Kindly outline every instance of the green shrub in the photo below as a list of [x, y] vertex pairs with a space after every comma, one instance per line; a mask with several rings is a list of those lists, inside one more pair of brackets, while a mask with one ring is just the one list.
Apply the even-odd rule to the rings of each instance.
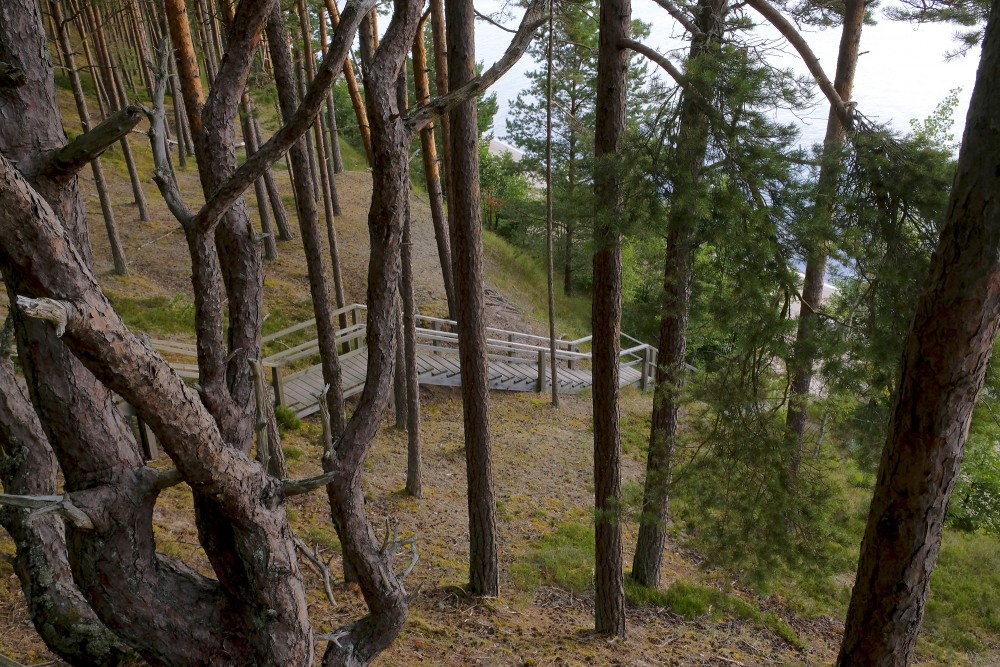
[[279, 405], [275, 407], [275, 416], [279, 430], [282, 432], [299, 430], [303, 424], [294, 411], [283, 405]]

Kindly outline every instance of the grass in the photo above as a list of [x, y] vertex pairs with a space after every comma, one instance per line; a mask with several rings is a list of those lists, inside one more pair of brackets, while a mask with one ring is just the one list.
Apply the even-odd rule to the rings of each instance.
[[[491, 280], [499, 290], [509, 295], [518, 295], [518, 305], [528, 310], [527, 317], [539, 322], [548, 322], [547, 302], [547, 281], [546, 272], [536, 258], [512, 245], [497, 235], [484, 230], [484, 251], [495, 269], [490, 273]], [[591, 302], [589, 298], [574, 296], [568, 297], [557, 287], [555, 297], [557, 335], [564, 333], [574, 339], [589, 335], [591, 331]]]
[[562, 524], [553, 532], [539, 540], [512, 568], [513, 581], [526, 590], [533, 590], [542, 585], [555, 585], [577, 593], [582, 593], [593, 590], [593, 571], [595, 559], [595, 531], [593, 526], [574, 521]]
[[926, 610], [920, 650], [946, 657], [950, 651], [973, 652], [982, 650], [986, 645], [995, 643], [1000, 635], [1000, 556], [996, 536], [972, 534], [946, 530], [938, 563], [932, 576], [930, 596]]
[[127, 326], [134, 331], [144, 331], [159, 334], [189, 334], [193, 336], [195, 332], [195, 321], [194, 304], [185, 295], [178, 295], [171, 298], [160, 296], [144, 298], [133, 298], [106, 292], [112, 304]]
[[798, 648], [805, 648], [804, 644], [791, 627], [774, 612], [763, 612], [757, 607], [729, 593], [707, 586], [682, 580], [676, 581], [665, 590], [646, 587], [633, 581], [630, 577], [626, 577], [625, 584], [627, 602], [634, 607], [649, 606], [665, 608], [689, 621], [705, 618], [710, 618], [717, 621], [727, 617], [748, 621], [760, 627], [770, 630], [790, 644]]

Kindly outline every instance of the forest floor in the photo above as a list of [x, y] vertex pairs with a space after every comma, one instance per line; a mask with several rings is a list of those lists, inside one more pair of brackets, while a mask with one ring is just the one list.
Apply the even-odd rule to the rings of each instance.
[[[421, 388], [424, 497], [418, 500], [405, 495], [406, 435], [386, 422], [365, 465], [366, 508], [380, 535], [389, 521], [397, 521], [402, 536], [416, 535], [420, 561], [404, 583], [412, 598], [405, 632], [377, 662], [384, 665], [832, 665], [842, 631], [841, 614], [802, 613], [780, 595], [756, 596], [723, 573], [704, 569], [701, 558], [671, 537], [664, 555], [663, 587], [678, 584], [673, 606], [629, 606], [627, 640], [609, 639], [593, 633], [592, 564], [593, 560], [591, 403], [589, 394], [563, 397], [560, 409], [553, 409], [543, 394], [493, 393], [491, 415], [502, 581], [498, 599], [473, 599], [462, 590], [467, 578], [468, 536], [461, 400], [457, 389]], [[106, 238], [89, 172], [83, 178], [98, 277], [130, 325], [161, 337], [192, 338], [190, 267], [183, 236], [151, 183], [145, 184], [152, 220], [138, 223], [123, 163], [114, 149], [105, 159], [120, 231], [133, 274], [127, 278], [113, 277]], [[337, 584], [342, 563], [325, 496], [319, 492], [290, 500], [289, 517], [295, 532], [330, 561], [336, 604], [327, 599], [319, 574], [303, 559], [301, 563], [316, 632], [329, 632], [365, 614], [364, 605], [354, 590]], [[344, 215], [336, 221], [348, 301], [364, 301], [368, 238], [366, 218], [371, 185], [366, 172], [344, 172], [337, 180]], [[267, 265], [265, 304], [271, 331], [312, 317], [300, 242], [280, 243], [281, 258]], [[9, 562], [0, 557], [0, 652], [27, 665], [63, 664], [49, 654], [31, 626], [20, 588]], [[155, 515], [158, 548], [209, 575], [211, 571], [193, 526], [190, 489], [183, 484], [161, 495]], [[509, 252], [489, 252], [490, 325], [541, 331], [530, 289], [518, 289], [517, 268], [505, 265]], [[416, 297], [423, 313], [442, 316], [446, 309], [428, 208], [419, 196], [412, 197]], [[286, 431], [283, 443], [293, 478], [320, 472], [320, 427], [308, 419], [297, 429]], [[622, 402], [623, 420], [641, 424], [651, 408], [651, 395], [626, 389]], [[626, 448], [623, 482], [634, 489], [641, 481], [645, 461], [641, 447]], [[638, 531], [634, 519], [623, 524], [627, 565]], [[151, 172], [143, 137], [132, 135], [143, 175]], [[185, 193], [198, 192], [196, 171], [191, 166], [179, 176]], [[685, 593], [696, 598], [698, 589], [720, 592], [706, 604], [683, 605]], [[992, 655], [952, 657], [965, 664], [1000, 664]], [[285, 174], [278, 171], [291, 220], [294, 212]], [[1, 534], [0, 555], [14, 552], [12, 541]], [[399, 553], [399, 570], [409, 562], [409, 552]], [[250, 190], [250, 212], [257, 217]], [[849, 573], [839, 585], [850, 586]]]

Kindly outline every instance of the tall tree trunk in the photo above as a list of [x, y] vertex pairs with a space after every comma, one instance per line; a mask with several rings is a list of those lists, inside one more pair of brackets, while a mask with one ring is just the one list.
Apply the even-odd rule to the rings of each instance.
[[555, 325], [554, 270], [554, 258], [553, 229], [554, 225], [553, 206], [553, 183], [552, 176], [553, 158], [552, 154], [553, 132], [552, 108], [553, 102], [553, 55], [554, 33], [554, 5], [550, 1], [546, 53], [546, 238], [547, 284], [549, 327], [549, 343], [551, 398], [553, 407], [559, 407]]
[[[492, 468], [486, 332], [485, 286], [479, 174], [479, 134], [477, 124], [477, 99], [473, 98], [454, 108], [450, 115], [451, 169], [449, 180], [451, 190], [449, 223], [451, 232], [462, 386], [470, 532], [470, 590], [474, 595], [495, 596], [499, 594], [499, 575], [496, 507]], [[447, 36], [449, 86], [455, 90], [476, 76], [473, 0], [446, 0], [445, 5]]]
[[[423, 165], [436, 242], [448, 307], [449, 317], [455, 318], [457, 311], [455, 300], [454, 277], [451, 256], [450, 239], [445, 212], [443, 192], [437, 161], [437, 155], [433, 123], [420, 130]], [[423, 22], [413, 43], [413, 63], [415, 96], [419, 106], [430, 102], [430, 92]]]
[[595, 248], [593, 260], [593, 400], [596, 548], [595, 579], [595, 619], [597, 632], [625, 636], [624, 588], [620, 501], [621, 497], [620, 456], [619, 360], [621, 315], [622, 265], [621, 235], [616, 225], [623, 211], [623, 200], [617, 162], [617, 154], [625, 127], [628, 56], [619, 44], [630, 36], [631, 0], [601, 0], [598, 60], [595, 135], [595, 189], [598, 208], [594, 234]]
[[[805, 276], [801, 295], [796, 338], [789, 370], [791, 377], [786, 425], [791, 449], [790, 467], [793, 476], [797, 475], [801, 462], [803, 442], [808, 414], [808, 400], [813, 374], [813, 361], [816, 355], [816, 342], [817, 312], [821, 305], [836, 193], [841, 166], [845, 128], [838, 113], [831, 106], [823, 148], [816, 197], [812, 213], [812, 227], [808, 241]], [[865, 12], [865, 2], [861, 0], [846, 0], [844, 17], [834, 85], [836, 91], [844, 101], [850, 100], [859, 54], [860, 41]]]
[[[369, 166], [373, 166], [373, 158], [369, 125], [364, 101], [350, 59], [344, 63], [343, 71], [348, 91], [356, 117], [361, 138], [365, 151]], [[325, 0], [327, 10], [330, 15], [331, 24], [334, 29], [339, 25], [339, 13], [334, 0]]]
[[[332, 173], [338, 174], [344, 171], [344, 167], [333, 95], [332, 90], [326, 97], [326, 128], [329, 133], [329, 141], [333, 162]], [[320, 37], [324, 59], [329, 47], [329, 37], [327, 27], [327, 10], [322, 4], [319, 8]], [[337, 214], [341, 214], [338, 209]]]
[[[421, 424], [416, 341], [416, 309], [413, 280], [411, 234], [412, 220], [409, 203], [409, 185], [407, 183], [401, 246], [401, 271], [400, 294], [402, 305], [402, 340], [396, 344], [403, 352], [403, 373], [405, 392], [407, 443], [407, 464], [406, 491], [411, 495], [418, 498], [422, 496], [421, 448]], [[405, 116], [408, 106], [408, 85], [405, 65], [400, 70], [396, 88], [397, 106], [400, 114]], [[422, 19], [418, 24], [414, 44], [420, 39], [423, 23]]]
[[[98, 8], [88, 3], [84, 3], [90, 22], [96, 53], [103, 69], [105, 88], [108, 94], [109, 105], [117, 111], [127, 106], [127, 99], [120, 81], [117, 77], [117, 71], [106, 42], [103, 27], [103, 20]], [[128, 172], [132, 189], [134, 202], [137, 208], [139, 219], [144, 222], [149, 220], [145, 197], [132, 154], [128, 137], [123, 137], [119, 142]]]
[[[49, 7], [56, 31], [55, 36], [68, 73], [83, 131], [87, 133], [91, 128], [91, 120], [73, 55], [66, 32], [61, 8], [57, 0], [50, 0]], [[91, 162], [92, 170], [108, 237], [116, 275], [125, 276], [129, 274], [128, 264], [119, 237], [113, 209], [109, 196], [102, 166], [98, 158]]]
[[[430, 0], [432, 31], [432, 39], [434, 52], [436, 95], [441, 96], [449, 92], [450, 81], [449, 70], [449, 45], [447, 34], [445, 0]], [[450, 181], [452, 173], [452, 145], [451, 134], [452, 120], [450, 114], [445, 114], [440, 120], [442, 143], [443, 172], [446, 180], [444, 191], [448, 196], [449, 204], [451, 200]]]
[[973, 411], [988, 368], [1000, 320], [1000, 207], [1000, 136], [996, 128], [996, 110], [1000, 105], [1000, 4], [994, 1], [985, 34], [981, 60], [971, 101], [948, 213], [906, 343], [900, 378], [860, 556], [857, 577], [848, 611], [838, 665], [906, 666], [912, 661], [934, 567], [938, 555], [947, 505], [956, 480]]
[[696, 247], [695, 238], [703, 216], [700, 211], [704, 210], [703, 173], [708, 145], [710, 124], [707, 100], [711, 100], [720, 45], [725, 33], [725, 19], [728, 11], [727, 0], [701, 0], [696, 21], [701, 34], [692, 38], [687, 68], [688, 72], [697, 71], [699, 76], [685, 87], [681, 103], [673, 182], [673, 192], [667, 226], [668, 230], [664, 272], [656, 377], [650, 429], [649, 447], [640, 526], [631, 577], [640, 584], [656, 587], [659, 582], [669, 506], [669, 490], [672, 456], [677, 436], [681, 389], [684, 381], [690, 296]]

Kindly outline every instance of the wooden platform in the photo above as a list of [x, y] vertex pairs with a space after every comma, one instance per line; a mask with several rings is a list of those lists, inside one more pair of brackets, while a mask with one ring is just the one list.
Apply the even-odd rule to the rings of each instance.
[[[314, 338], [301, 343], [302, 333], [315, 326], [314, 319], [264, 337], [262, 343], [279, 348], [284, 340], [290, 341], [285, 348], [264, 358], [263, 365], [270, 371], [275, 402], [287, 406], [302, 418], [318, 411], [317, 400], [324, 387], [318, 356], [318, 343]], [[487, 332], [489, 355], [489, 387], [499, 391], [550, 391], [549, 339], [531, 334], [489, 328]], [[444, 319], [418, 316], [417, 339], [417, 366], [419, 384], [460, 387], [462, 381], [458, 355], [458, 345], [455, 322]], [[364, 346], [366, 307], [353, 304], [332, 314], [341, 325], [336, 338], [342, 349], [340, 360], [344, 396], [350, 397], [363, 391], [367, 369], [367, 350]], [[573, 394], [589, 390], [593, 383], [589, 368], [590, 354], [580, 349], [592, 339], [588, 336], [580, 339], [557, 341], [557, 384], [559, 393]], [[656, 366], [656, 349], [623, 334], [620, 371], [620, 386], [636, 385], [644, 389], [651, 385]], [[197, 366], [182, 362], [181, 358], [194, 355], [194, 346], [186, 343], [153, 341], [154, 345], [171, 360], [171, 364], [184, 376], [197, 378]], [[312, 365], [292, 371], [303, 363]]]

